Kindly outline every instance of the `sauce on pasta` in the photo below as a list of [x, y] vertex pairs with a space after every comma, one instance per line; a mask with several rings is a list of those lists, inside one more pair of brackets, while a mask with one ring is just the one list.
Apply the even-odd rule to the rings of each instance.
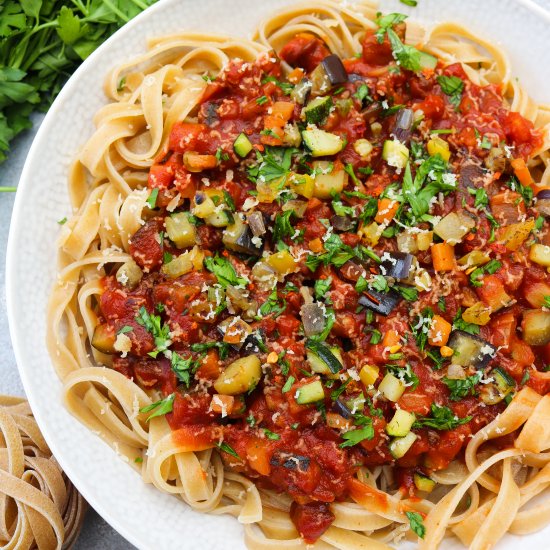
[[[110, 367], [156, 398], [145, 405], [145, 393], [138, 400], [143, 425], [165, 419], [170, 429], [163, 441], [184, 453], [218, 450], [226, 470], [243, 475], [262, 491], [283, 495], [296, 530], [308, 544], [342, 526], [332, 505], [353, 500], [386, 517], [404, 517], [418, 537], [425, 537], [423, 519], [430, 510], [413, 506], [439, 489], [447, 469], [466, 462], [471, 471], [479, 466], [475, 453], [488, 432], [495, 452], [505, 453], [502, 487], [510, 477], [521, 407], [534, 407], [549, 390], [550, 338], [550, 231], [550, 187], [535, 181], [527, 163], [545, 146], [544, 132], [505, 103], [503, 83], [475, 82], [461, 62], [448, 63], [406, 44], [404, 16], [378, 14], [375, 25], [362, 31], [358, 50], [342, 55], [312, 32], [297, 32], [254, 59], [232, 59], [218, 72], [205, 72], [196, 104], [187, 118], [174, 120], [149, 169], [142, 216], [126, 246], [129, 256], [110, 267], [94, 288], [98, 296], [91, 346]], [[392, 496], [369, 481], [367, 472], [390, 467]], [[433, 534], [443, 522], [432, 517]]]

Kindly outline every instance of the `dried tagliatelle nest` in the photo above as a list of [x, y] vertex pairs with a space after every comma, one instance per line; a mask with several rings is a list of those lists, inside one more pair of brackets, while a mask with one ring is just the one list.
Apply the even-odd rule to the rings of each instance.
[[7, 550], [18, 550], [36, 548], [43, 550], [58, 550], [71, 548], [76, 540], [88, 505], [63, 472], [48, 447], [32, 414], [29, 404], [24, 399], [0, 395], [0, 546]]

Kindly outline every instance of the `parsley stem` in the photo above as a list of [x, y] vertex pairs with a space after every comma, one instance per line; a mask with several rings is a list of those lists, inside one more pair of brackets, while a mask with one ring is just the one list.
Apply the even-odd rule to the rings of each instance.
[[103, 0], [103, 3], [109, 7], [118, 17], [126, 23], [129, 21], [129, 18], [121, 11], [109, 0]]
[[0, 186], [0, 192], [16, 192], [17, 188], [15, 187], [6, 187]]

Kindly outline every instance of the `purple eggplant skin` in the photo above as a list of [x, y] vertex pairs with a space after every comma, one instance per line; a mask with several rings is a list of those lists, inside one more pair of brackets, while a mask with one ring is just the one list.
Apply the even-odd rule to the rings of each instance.
[[386, 316], [390, 314], [397, 305], [401, 298], [399, 294], [391, 289], [389, 292], [381, 292], [369, 290], [367, 294], [363, 294], [358, 301], [360, 304], [376, 313]]
[[397, 114], [395, 124], [392, 132], [396, 139], [403, 143], [409, 141], [412, 134], [412, 128], [414, 121], [414, 112], [410, 109], [401, 109]]
[[270, 460], [270, 465], [277, 467], [283, 467], [290, 470], [297, 470], [300, 472], [305, 472], [309, 469], [310, 463], [310, 458], [305, 456], [295, 454], [283, 451], [276, 451]]
[[350, 216], [333, 215], [330, 220], [331, 225], [338, 231], [349, 231], [355, 227], [356, 223]]
[[396, 279], [406, 279], [409, 275], [410, 270], [414, 256], [412, 254], [401, 252], [389, 252], [388, 255], [395, 260], [395, 263], [387, 258], [383, 259], [380, 265], [384, 268], [385, 272], [383, 275], [392, 277]]
[[545, 217], [550, 217], [550, 189], [544, 189], [539, 191], [536, 197], [536, 201], [535, 208], [539, 214]]
[[342, 84], [348, 81], [348, 76], [344, 66], [340, 58], [337, 55], [333, 54], [326, 57], [321, 63], [332, 85]]
[[[458, 330], [454, 330], [451, 334], [447, 345], [457, 353], [460, 354], [461, 343], [468, 340], [474, 343], [477, 350], [471, 357], [471, 362], [468, 364], [478, 370], [484, 369], [494, 357], [496, 353], [496, 347], [491, 344], [487, 341], [476, 335], [471, 334], [467, 332]], [[489, 353], [482, 353], [482, 349], [489, 351]], [[470, 349], [471, 345], [468, 345], [468, 349]]]
[[333, 403], [332, 410], [332, 411], [338, 414], [344, 418], [348, 420], [351, 416], [351, 412], [349, 408], [339, 399], [338, 399]]

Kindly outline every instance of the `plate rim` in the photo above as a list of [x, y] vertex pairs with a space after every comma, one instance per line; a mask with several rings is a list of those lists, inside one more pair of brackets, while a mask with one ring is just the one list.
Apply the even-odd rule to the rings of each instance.
[[[6, 254], [5, 280], [6, 298], [6, 308], [10, 337], [19, 375], [21, 379], [26, 398], [31, 406], [33, 414], [46, 441], [63, 470], [77, 489], [93, 509], [116, 531], [128, 542], [138, 548], [142, 548], [142, 542], [134, 537], [129, 522], [124, 523], [111, 515], [105, 508], [101, 499], [94, 498], [88, 490], [86, 481], [75, 473], [70, 461], [66, 462], [65, 454], [53, 452], [60, 450], [55, 436], [50, 430], [46, 415], [37, 407], [33, 391], [28, 391], [32, 386], [29, 369], [23, 367], [22, 338], [14, 323], [16, 274], [17, 256], [18, 252], [15, 247], [16, 237], [24, 212], [24, 192], [31, 184], [30, 172], [32, 162], [44, 134], [47, 134], [67, 96], [71, 93], [73, 85], [95, 60], [111, 47], [112, 42], [116, 41], [121, 34], [129, 33], [146, 18], [181, 0], [159, 0], [131, 20], [118, 30], [95, 50], [75, 71], [67, 81], [49, 109], [36, 134], [29, 149], [19, 180], [10, 222]], [[514, 0], [518, 4], [523, 5], [526, 9], [550, 23], [550, 9], [546, 9], [532, 0]], [[408, 6], [402, 5], [402, 12], [415, 13]], [[302, 2], [297, 0], [296, 5]]]

